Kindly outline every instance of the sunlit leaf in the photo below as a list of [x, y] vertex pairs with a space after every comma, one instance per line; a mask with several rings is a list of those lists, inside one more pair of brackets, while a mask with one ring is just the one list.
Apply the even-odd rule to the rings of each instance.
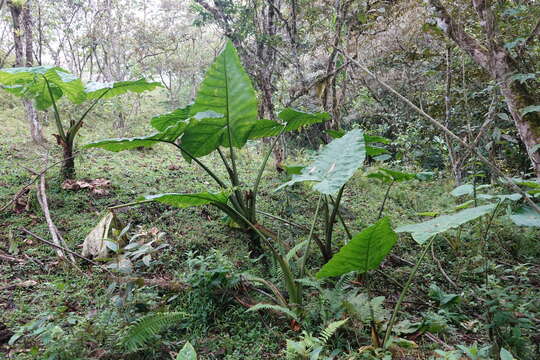
[[[258, 117], [258, 107], [254, 89], [250, 80], [242, 65], [236, 50], [231, 41], [228, 41], [224, 49], [207, 71], [205, 78], [201, 84], [194, 103], [191, 109], [192, 114], [211, 111], [222, 115], [221, 121], [213, 117], [192, 125], [182, 138], [186, 143], [185, 148], [191, 153], [203, 153], [197, 150], [199, 144], [189, 137], [212, 132], [217, 141], [215, 146], [229, 146], [229, 136], [233, 147], [242, 147], [246, 143]], [[212, 130], [205, 130], [207, 126]]]
[[143, 78], [133, 81], [102, 82], [90, 82], [86, 84], [84, 91], [88, 100], [96, 99], [100, 97], [105, 98], [112, 98], [124, 94], [128, 92], [141, 93], [145, 91], [150, 91], [162, 86], [159, 82], [148, 82]]
[[489, 204], [491, 205], [486, 205], [463, 210], [457, 213], [449, 215], [443, 215], [427, 221], [420, 223], [402, 226], [398, 227], [395, 231], [399, 233], [404, 232], [411, 233], [415, 241], [420, 244], [424, 243], [430, 238], [435, 235], [457, 227], [489, 213], [495, 209], [496, 204]]
[[300, 182], [309, 181], [315, 182], [314, 189], [324, 194], [331, 195], [337, 193], [342, 186], [351, 178], [356, 171], [363, 163], [365, 159], [365, 144], [363, 134], [361, 130], [356, 129], [349, 132], [344, 136], [334, 140], [320, 151], [311, 165], [305, 167], [302, 171], [300, 175], [294, 175], [290, 181], [281, 185], [278, 189]]
[[184, 208], [208, 204], [217, 203], [225, 204], [227, 203], [230, 192], [224, 191], [223, 192], [215, 193], [205, 192], [188, 194], [174, 193], [169, 193], [147, 196], [140, 199], [138, 201], [144, 202], [149, 200], [169, 205], [180, 208]]
[[515, 224], [519, 226], [536, 227], [540, 227], [540, 214], [532, 208], [528, 206], [524, 206], [512, 214], [510, 218]]
[[188, 341], [177, 355], [176, 360], [197, 360], [197, 355], [195, 350], [191, 343]]
[[8, 91], [17, 96], [23, 96], [29, 98], [34, 99], [36, 106], [39, 110], [44, 110], [52, 106], [53, 102], [47, 86], [48, 83], [55, 101], [65, 95], [69, 100], [75, 103], [80, 103], [86, 99], [83, 89], [85, 89], [80, 79], [60, 67], [46, 66], [38, 66], [36, 67], [25, 67], [0, 69], [0, 84]]
[[385, 257], [390, 251], [396, 242], [397, 238], [397, 234], [392, 230], [389, 219], [385, 217], [356, 235], [331, 258], [329, 262], [325, 264], [317, 274], [317, 278], [337, 276], [353, 271], [363, 273], [377, 268]]

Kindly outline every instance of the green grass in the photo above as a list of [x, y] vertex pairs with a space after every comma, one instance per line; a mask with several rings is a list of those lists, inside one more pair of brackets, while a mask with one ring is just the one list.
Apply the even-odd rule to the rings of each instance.
[[[81, 262], [82, 273], [59, 262], [53, 249], [21, 233], [22, 226], [48, 239], [48, 230], [32, 189], [29, 210], [16, 215], [11, 208], [0, 214], [0, 253], [18, 258], [23, 262], [0, 261], [0, 286], [34, 280], [32, 287], [18, 286], [0, 292], [0, 323], [15, 332], [24, 325], [41, 319], [44, 323], [26, 332], [13, 346], [0, 345], [0, 355], [12, 359], [168, 359], [189, 339], [203, 359], [281, 359], [286, 339], [299, 339], [288, 320], [272, 314], [247, 313], [234, 296], [243, 296], [237, 288], [217, 296], [200, 291], [173, 292], [151, 286], [135, 287], [131, 295], [121, 301], [126, 289], [107, 291], [112, 280], [100, 271]], [[113, 183], [110, 195], [97, 198], [85, 190], [62, 190], [57, 167], [47, 172], [49, 204], [53, 219], [72, 250], [80, 251], [79, 246], [107, 207], [132, 201], [139, 196], [167, 192], [193, 192], [217, 188], [201, 169], [185, 162], [174, 147], [158, 144], [150, 150], [113, 153], [97, 150], [83, 152], [76, 160], [78, 179], [107, 178]], [[163, 241], [168, 245], [148, 268], [137, 269], [140, 276], [147, 278], [183, 279], [186, 275], [186, 261], [190, 252], [205, 255], [218, 248], [238, 272], [246, 271], [264, 277], [279, 276], [271, 266], [268, 270], [260, 260], [254, 264], [250, 257], [246, 234], [225, 225], [221, 213], [210, 207], [178, 209], [156, 204], [145, 204], [120, 213], [121, 221], [132, 224], [133, 232], [155, 228], [166, 233]], [[483, 292], [483, 249], [478, 240], [484, 223], [447, 233], [437, 241], [434, 250], [445, 271], [460, 287], [454, 290], [429, 255], [400, 314], [400, 320], [420, 321], [440, 311], [427, 294], [432, 283], [463, 297], [462, 304], [455, 310], [460, 317], [437, 336], [448, 344], [489, 343], [481, 298], [486, 298]], [[492, 286], [502, 293], [519, 292], [522, 301], [515, 311], [537, 319], [539, 271], [537, 258], [540, 253], [537, 230], [518, 228], [502, 217], [496, 218], [487, 247]], [[9, 107], [6, 100], [0, 107], [0, 207], [33, 178], [25, 168], [44, 169], [43, 156], [49, 152], [49, 164], [57, 160], [58, 148], [51, 141], [46, 149], [30, 144], [21, 107]], [[434, 181], [401, 183], [393, 186], [385, 211], [395, 226], [425, 220], [416, 213], [426, 211], [451, 211], [457, 202], [449, 193], [454, 184], [440, 173]], [[270, 164], [264, 174], [259, 209], [309, 227], [315, 210], [317, 196], [303, 185], [279, 192], [273, 190], [286, 179]], [[344, 218], [355, 233], [375, 221], [387, 187], [364, 177], [360, 171], [348, 185], [343, 198]], [[145, 351], [129, 355], [118, 345], [129, 324], [150, 311], [192, 311], [192, 318], [160, 334]], [[127, 129], [115, 129], [110, 119], [115, 117], [105, 108], [100, 111], [111, 116], [90, 119], [78, 139], [79, 145], [101, 138], [143, 134], [148, 131], [147, 118], [166, 109], [146, 104], [141, 112], [128, 121]], [[349, 329], [340, 332], [330, 343], [344, 359], [360, 358], [358, 348], [369, 343], [368, 329], [361, 335]], [[263, 149], [259, 143], [240, 151], [241, 176], [245, 183], [253, 183]], [[374, 272], [371, 280], [376, 295], [386, 296], [385, 307], [390, 310], [399, 295], [399, 288], [386, 277]], [[306, 237], [306, 233], [271, 219], [260, 217], [260, 221], [291, 245]], [[324, 326], [320, 300], [314, 290], [307, 299], [310, 318], [303, 329], [317, 334]], [[412, 267], [390, 258], [381, 269], [399, 283], [403, 284]], [[408, 261], [417, 260], [419, 248], [408, 236], [402, 236], [393, 252]], [[425, 336], [414, 339], [421, 347], [400, 358], [428, 358], [439, 345]], [[320, 267], [321, 260], [316, 248], [308, 265], [313, 275]], [[308, 162], [308, 158], [303, 151], [287, 160], [292, 164]], [[339, 222], [335, 239], [339, 245], [347, 239]], [[203, 159], [205, 163], [217, 168], [219, 159], [211, 155]], [[54, 127], [50, 124], [45, 129], [49, 140]], [[18, 251], [7, 250], [15, 243]], [[358, 290], [362, 290], [362, 283], [355, 283]]]

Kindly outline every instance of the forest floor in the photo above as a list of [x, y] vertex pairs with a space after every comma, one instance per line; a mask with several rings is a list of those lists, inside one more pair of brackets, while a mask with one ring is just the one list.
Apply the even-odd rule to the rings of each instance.
[[[193, 289], [170, 290], [158, 285], [172, 281], [193, 282], [197, 279], [225, 273], [227, 277], [246, 272], [279, 283], [280, 274], [271, 263], [253, 258], [247, 245], [248, 235], [225, 224], [220, 213], [209, 206], [179, 209], [164, 205], [146, 204], [125, 209], [119, 213], [120, 221], [132, 224], [128, 233], [168, 245], [153, 255], [150, 265], [136, 264], [134, 271], [138, 277], [160, 281], [143, 286], [138, 282], [112, 288], [113, 279], [97, 267], [78, 260], [79, 270], [60, 261], [51, 247], [20, 231], [24, 228], [46, 239], [51, 239], [32, 186], [29, 196], [22, 197], [18, 212], [11, 206], [0, 215], [0, 359], [172, 359], [186, 341], [190, 341], [202, 359], [283, 359], [287, 339], [298, 340], [303, 330], [317, 335], [329, 322], [339, 319], [340, 298], [329, 292], [325, 298], [314, 287], [306, 300], [306, 322], [300, 326], [273, 312], [246, 312], [245, 300], [251, 296], [242, 287], [216, 292]], [[540, 340], [534, 337], [540, 314], [539, 294], [540, 274], [538, 231], [531, 228], [519, 228], [503, 217], [495, 217], [489, 242], [482, 242], [484, 222], [440, 236], [422, 267], [400, 313], [399, 321], [400, 336], [411, 341], [411, 348], [394, 352], [394, 359], [427, 359], [435, 356], [434, 350], [459, 349], [458, 345], [489, 345], [488, 329], [496, 332], [501, 345], [523, 355], [518, 359], [535, 359], [534, 347]], [[140, 196], [169, 192], [193, 192], [214, 189], [210, 179], [193, 164], [188, 164], [173, 147], [158, 145], [149, 150], [114, 153], [97, 150], [82, 152], [76, 162], [78, 180], [103, 178], [111, 182], [104, 195], [85, 189], [63, 190], [56, 166], [47, 172], [47, 194], [52, 217], [71, 249], [80, 252], [83, 239], [100, 219], [107, 207], [129, 202]], [[50, 150], [48, 165], [57, 160], [58, 150], [51, 141], [47, 149], [30, 145], [26, 127], [19, 109], [0, 111], [0, 208], [34, 178], [25, 167], [38, 171], [46, 166], [43, 159]], [[390, 192], [385, 211], [394, 226], [426, 220], [418, 213], [451, 211], [462, 201], [450, 195], [454, 184], [441, 173], [429, 182], [413, 181], [395, 185]], [[273, 192], [287, 178], [269, 165], [264, 175], [259, 209], [310, 227], [318, 197], [305, 186], [299, 185], [289, 190]], [[419, 247], [408, 235], [402, 234], [393, 251], [397, 257], [389, 257], [371, 277], [375, 296], [384, 296], [380, 317], [382, 328], [419, 254]], [[355, 233], [376, 220], [387, 187], [358, 173], [347, 186], [343, 201], [345, 220]], [[183, 320], [158, 335], [140, 351], [128, 352], [121, 344], [129, 325], [145, 314], [158, 311], [177, 311], [187, 314]], [[338, 359], [370, 358], [360, 354], [359, 348], [370, 344], [369, 327], [356, 322], [356, 327], [343, 328], [327, 343], [327, 349], [336, 351]], [[144, 134], [144, 125], [120, 131], [104, 120], [96, 120], [96, 125], [85, 126], [78, 141], [79, 145], [101, 138]], [[243, 182], [252, 183], [261, 157], [259, 144], [243, 149], [239, 158]], [[307, 238], [305, 232], [261, 215], [260, 221], [290, 243]], [[307, 163], [311, 152], [305, 151], [290, 155], [290, 164]], [[312, 256], [309, 266], [313, 274], [320, 268], [319, 254]], [[341, 225], [336, 224], [336, 242], [342, 244], [346, 237]], [[348, 284], [348, 291], [362, 291], [363, 282], [355, 280]], [[212, 166], [218, 166], [218, 159], [210, 155], [204, 159]], [[485, 263], [489, 277], [485, 278]]]

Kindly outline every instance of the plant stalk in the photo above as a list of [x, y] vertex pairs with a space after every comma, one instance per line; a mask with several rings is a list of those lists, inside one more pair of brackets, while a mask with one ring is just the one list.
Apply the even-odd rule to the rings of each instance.
[[401, 305], [406, 295], [419, 267], [422, 263], [428, 251], [436, 236], [433, 236], [429, 242], [425, 246], [420, 256], [406, 282], [395, 306], [390, 320], [388, 324], [384, 339], [381, 346], [385, 347], [390, 337], [392, 329], [395, 323]]
[[383, 201], [380, 208], [377, 220], [381, 220], [380, 219], [382, 216], [384, 210], [385, 204], [389, 195], [389, 192], [392, 186], [395, 182], [395, 180], [392, 180], [386, 191]]
[[309, 254], [313, 236], [315, 226], [317, 219], [320, 206], [322, 197], [324, 195], [320, 194], [318, 200], [316, 210], [311, 226], [308, 238], [308, 242], [306, 245], [305, 251], [302, 260], [299, 273], [299, 277], [302, 278], [304, 275], [305, 267]]

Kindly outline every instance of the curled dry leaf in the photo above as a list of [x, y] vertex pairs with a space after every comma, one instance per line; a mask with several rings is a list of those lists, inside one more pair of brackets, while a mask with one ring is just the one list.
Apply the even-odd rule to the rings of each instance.
[[94, 258], [105, 258], [109, 256], [109, 251], [104, 240], [113, 238], [113, 229], [120, 231], [122, 227], [119, 221], [114, 213], [108, 212], [99, 222], [86, 237], [83, 244], [82, 256]]

